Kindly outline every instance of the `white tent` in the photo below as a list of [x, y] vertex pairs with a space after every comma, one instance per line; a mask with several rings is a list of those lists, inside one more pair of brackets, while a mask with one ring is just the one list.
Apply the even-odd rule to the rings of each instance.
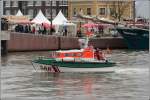
[[64, 16], [60, 10], [58, 14], [53, 20], [52, 23], [55, 25], [61, 25], [67, 22], [67, 20]]
[[56, 34], [61, 35], [63, 35], [64, 29], [65, 28], [66, 28], [68, 32], [67, 31], [67, 36], [76, 36], [76, 24], [72, 23], [69, 22], [64, 16], [60, 10], [58, 14], [53, 20], [52, 23], [55, 27], [56, 33]]
[[36, 24], [40, 24], [45, 23], [50, 24], [50, 22], [43, 14], [41, 10], [39, 10], [38, 14], [36, 16], [31, 22], [35, 23]]
[[18, 11], [16, 15], [17, 16], [23, 16], [22, 12], [19, 10]]

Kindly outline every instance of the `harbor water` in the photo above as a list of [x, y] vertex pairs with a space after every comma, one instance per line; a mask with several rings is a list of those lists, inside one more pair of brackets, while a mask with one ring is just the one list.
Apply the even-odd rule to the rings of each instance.
[[31, 60], [38, 56], [44, 56], [49, 54], [49, 51], [43, 52], [22, 52], [10, 53], [6, 56], [1, 58], [1, 100], [149, 100], [149, 67], [148, 69], [149, 62], [148, 58], [149, 58], [149, 51], [140, 51], [118, 50], [113, 50], [112, 53], [111, 59], [117, 63], [116, 67], [115, 72], [111, 73], [63, 73], [55, 74], [57, 73], [36, 72], [31, 64]]

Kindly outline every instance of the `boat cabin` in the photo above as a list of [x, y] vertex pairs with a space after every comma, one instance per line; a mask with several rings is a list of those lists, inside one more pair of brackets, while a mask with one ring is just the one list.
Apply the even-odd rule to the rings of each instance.
[[81, 59], [88, 60], [95, 59], [100, 60], [104, 60], [104, 56], [102, 52], [98, 52], [98, 54], [94, 49], [90, 48], [83, 48], [85, 49], [77, 50], [72, 50], [60, 51], [56, 51], [54, 55], [54, 58], [61, 60], [72, 60], [80, 58]]
[[66, 58], [91, 58], [89, 59], [94, 58], [94, 51], [90, 49], [82, 49], [80, 50], [72, 50], [62, 51], [58, 51], [56, 52], [56, 56], [54, 57], [63, 59]]

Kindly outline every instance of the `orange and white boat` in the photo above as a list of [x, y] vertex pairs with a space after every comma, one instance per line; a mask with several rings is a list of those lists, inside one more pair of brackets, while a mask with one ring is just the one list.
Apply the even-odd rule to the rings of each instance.
[[35, 64], [38, 64], [38, 68], [43, 69], [49, 72], [110, 72], [114, 71], [114, 69], [115, 63], [107, 60], [103, 52], [97, 49], [96, 51], [91, 45], [90, 47], [86, 46], [88, 47], [78, 50], [61, 50], [53, 52], [51, 57], [45, 58], [41, 58], [31, 61]]

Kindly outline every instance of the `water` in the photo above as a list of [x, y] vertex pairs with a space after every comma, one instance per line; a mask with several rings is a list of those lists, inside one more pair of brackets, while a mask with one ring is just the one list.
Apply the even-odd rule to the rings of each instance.
[[149, 63], [148, 59], [149, 55], [148, 56], [149, 51], [134, 51], [118, 50], [114, 50], [112, 56], [112, 60], [117, 62], [116, 71], [113, 73], [64, 73], [56, 74], [40, 72], [36, 72], [32, 66], [30, 61], [37, 56], [46, 55], [50, 52], [33, 52], [23, 53], [25, 52], [19, 53], [11, 53], [6, 57], [2, 57], [1, 78], [1, 96], [2, 100], [149, 100], [149, 90], [148, 86], [149, 82], [149, 69], [148, 67]]

